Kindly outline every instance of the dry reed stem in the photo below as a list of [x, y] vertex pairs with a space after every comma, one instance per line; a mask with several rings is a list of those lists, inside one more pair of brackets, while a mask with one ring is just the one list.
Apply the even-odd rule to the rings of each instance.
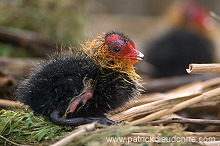
[[[217, 78], [202, 82], [197, 82], [182, 86], [169, 92], [162, 94], [156, 94], [144, 95], [145, 98], [154, 98], [156, 95], [156, 97], [160, 96], [162, 100], [158, 100], [158, 98], [156, 98], [157, 100], [158, 101], [147, 103], [148, 101], [147, 99], [145, 104], [143, 99], [143, 97], [135, 100], [128, 105], [129, 109], [128, 108], [123, 110], [124, 109], [119, 109], [120, 112], [111, 116], [110, 119], [117, 121], [120, 121], [135, 117], [139, 115], [144, 115], [158, 111], [166, 108], [171, 107], [179, 103], [189, 99], [202, 93], [202, 90], [209, 87], [220, 83], [220, 78]], [[134, 105], [137, 107], [132, 107], [132, 105]], [[140, 99], [140, 103], [139, 101]], [[141, 104], [142, 102], [142, 106]]]
[[[115, 121], [121, 121], [136, 117], [139, 115], [144, 115], [168, 108], [180, 103], [191, 98], [199, 95], [204, 92], [203, 90], [214, 86], [219, 85], [220, 81], [220, 77], [212, 79], [202, 82], [197, 82], [182, 86], [169, 92], [162, 94], [160, 94], [161, 98], [163, 95], [164, 99], [157, 101], [145, 104], [140, 105], [135, 107], [131, 107], [130, 109], [127, 109], [111, 116], [109, 118]], [[133, 105], [137, 105], [138, 100], [137, 98], [137, 101], [134, 101], [129, 104], [130, 106]], [[143, 95], [147, 98], [153, 98], [154, 96], [150, 97], [152, 96]], [[143, 101], [143, 98], [140, 99]]]
[[201, 119], [197, 119], [181, 118], [170, 118], [168, 119], [159, 120], [148, 122], [147, 124], [153, 125], [162, 124], [176, 123], [187, 124], [193, 124], [208, 125], [216, 125], [220, 126], [220, 120], [213, 120]]
[[189, 64], [189, 69], [186, 69], [186, 71], [190, 74], [219, 74], [220, 72], [220, 64]]
[[2, 99], [0, 99], [0, 106], [14, 108], [23, 108], [24, 106], [24, 104], [20, 103], [22, 102], [8, 100]]
[[73, 132], [73, 133], [69, 135], [57, 142], [51, 145], [52, 146], [63, 146], [67, 145], [72, 142], [74, 138], [78, 136], [86, 133], [86, 132], [94, 130], [97, 126], [97, 122], [94, 122], [90, 124], [83, 128], [78, 130], [79, 131]]
[[109, 118], [114, 121], [120, 121], [135, 117], [139, 115], [145, 115], [151, 113], [171, 107], [175, 105], [191, 98], [192, 98], [191, 94], [190, 96], [176, 97], [177, 98], [166, 99], [150, 103], [142, 105], [135, 107], [133, 107], [127, 110], [117, 114], [110, 117]]
[[193, 104], [203, 101], [205, 101], [210, 98], [220, 95], [220, 88], [215, 88], [217, 89], [214, 89], [210, 91], [206, 92], [201, 95], [197, 96], [192, 99], [186, 100], [188, 101], [185, 101], [176, 105], [171, 108], [165, 109], [152, 114], [140, 119], [131, 122], [128, 124], [134, 125], [143, 124], [150, 121], [157, 119], [163, 116], [168, 114], [173, 113], [180, 110], [185, 108]]

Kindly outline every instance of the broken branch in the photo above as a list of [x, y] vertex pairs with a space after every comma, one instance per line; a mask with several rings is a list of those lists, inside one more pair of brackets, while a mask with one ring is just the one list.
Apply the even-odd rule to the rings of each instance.
[[189, 69], [186, 69], [186, 71], [190, 74], [219, 74], [220, 72], [220, 64], [189, 64]]

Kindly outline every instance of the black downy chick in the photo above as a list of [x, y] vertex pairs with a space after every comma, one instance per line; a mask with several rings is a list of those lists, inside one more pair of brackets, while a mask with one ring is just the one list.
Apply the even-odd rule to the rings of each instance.
[[27, 105], [37, 113], [49, 117], [54, 124], [61, 125], [67, 125], [76, 126], [90, 123], [94, 121], [97, 121], [102, 124], [109, 125], [116, 123], [106, 118], [105, 114], [111, 110], [121, 106], [126, 102], [139, 94], [138, 85], [139, 76], [134, 71], [133, 64], [137, 62], [143, 58], [143, 54], [135, 49], [133, 41], [123, 34], [116, 32], [109, 32], [97, 36], [94, 40], [87, 42], [79, 49], [73, 49], [67, 52], [54, 57], [47, 62], [40, 66], [18, 90], [17, 95], [20, 101]]

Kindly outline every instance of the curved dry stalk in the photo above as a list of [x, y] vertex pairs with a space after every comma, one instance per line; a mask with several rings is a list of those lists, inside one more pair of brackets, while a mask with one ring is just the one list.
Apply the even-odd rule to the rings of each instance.
[[171, 108], [165, 109], [152, 114], [140, 119], [130, 122], [131, 125], [136, 125], [145, 123], [150, 121], [153, 120], [157, 119], [165, 115], [176, 112], [177, 111], [181, 110], [191, 105], [199, 102], [208, 100], [210, 98], [220, 95], [220, 87], [215, 89], [214, 89], [204, 93], [201, 95], [197, 96], [192, 99], [190, 99], [181, 103], [180, 103], [176, 105]]
[[[175, 106], [175, 105], [187, 100], [190, 99], [194, 98], [196, 96], [200, 95], [206, 90], [220, 84], [220, 77], [218, 77], [202, 82], [197, 82], [182, 86], [169, 92], [157, 95], [157, 96], [164, 97], [160, 99], [162, 100], [154, 101], [156, 102], [146, 103], [142, 102], [142, 105], [139, 105], [135, 104], [139, 99], [136, 100], [130, 103], [130, 106], [131, 108], [123, 110], [122, 110], [119, 112], [110, 116], [109, 118], [115, 121], [120, 121], [127, 120], [131, 118], [137, 117], [138, 115], [142, 115], [142, 116], [165, 109]], [[142, 97], [150, 98], [154, 98], [155, 96], [151, 94], [150, 95], [146, 95]], [[131, 107], [131, 105], [136, 105], [135, 107]], [[143, 100], [143, 98], [140, 98], [140, 100]]]
[[127, 110], [117, 114], [110, 117], [109, 118], [114, 121], [122, 121], [131, 118], [141, 115], [145, 115], [151, 113], [156, 112], [163, 109], [171, 107], [175, 105], [191, 98], [192, 98], [191, 94], [190, 96], [177, 97], [169, 99], [166, 99], [150, 103], [146, 104], [131, 108]]
[[74, 138], [87, 132], [90, 131], [94, 130], [97, 126], [97, 122], [92, 122], [94, 123], [90, 124], [83, 128], [78, 130], [79, 131], [73, 132], [73, 133], [69, 135], [57, 142], [51, 145], [52, 146], [64, 146], [69, 144]]

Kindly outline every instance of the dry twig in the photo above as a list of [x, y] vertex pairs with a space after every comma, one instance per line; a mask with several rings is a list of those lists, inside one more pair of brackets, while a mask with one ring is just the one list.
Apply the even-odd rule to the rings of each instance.
[[0, 106], [14, 108], [23, 108], [24, 106], [25, 105], [20, 102], [14, 101], [13, 101], [2, 99], [0, 99]]
[[220, 72], [220, 64], [189, 64], [189, 69], [186, 69], [186, 71], [190, 74], [219, 74]]
[[210, 98], [220, 95], [220, 88], [215, 88], [217, 89], [214, 89], [210, 91], [206, 92], [201, 95], [197, 96], [193, 98], [183, 102], [176, 105], [171, 108], [165, 109], [152, 114], [140, 119], [130, 122], [131, 125], [136, 125], [145, 123], [150, 121], [153, 120], [157, 119], [165, 115], [178, 111], [187, 107], [193, 104], [203, 101], [205, 101]]
[[[144, 115], [162, 110], [166, 108], [168, 108], [187, 100], [192, 98], [203, 93], [204, 92], [203, 90], [208, 88], [219, 84], [220, 82], [220, 78], [215, 78], [202, 82], [198, 82], [192, 83], [188, 85], [182, 86], [167, 93], [161, 94], [160, 93], [161, 100], [155, 101], [156, 102], [147, 103], [150, 100], [146, 100], [146, 103], [143, 101], [145, 101], [143, 98], [137, 99], [130, 103], [128, 106], [131, 107], [131, 108], [124, 111], [121, 109], [120, 113], [112, 115], [110, 118], [111, 119], [117, 121], [126, 120], [130, 118], [136, 117], [139, 115]], [[145, 95], [144, 94], [144, 98], [154, 98], [154, 97], [151, 93], [149, 96]], [[136, 107], [132, 107], [132, 105], [136, 105]], [[159, 96], [157, 93], [155, 96]]]
[[148, 122], [146, 123], [152, 125], [158, 124], [162, 124], [175, 123], [190, 124], [194, 124], [209, 125], [215, 125], [220, 126], [220, 120], [213, 120], [201, 119], [197, 119], [181, 118], [172, 118], [168, 119], [160, 120]]
[[182, 96], [184, 97], [179, 97], [168, 99], [161, 100], [154, 102], [146, 104], [131, 108], [125, 111], [119, 113], [110, 117], [111, 120], [118, 121], [124, 120], [135, 117], [140, 115], [144, 115], [155, 112], [171, 107], [175, 105], [191, 98], [193, 97], [191, 96]]
[[88, 125], [84, 128], [77, 130], [79, 131], [73, 132], [73, 133], [69, 135], [57, 142], [51, 145], [52, 146], [63, 146], [67, 145], [71, 142], [72, 142], [73, 139], [78, 136], [86, 133], [86, 132], [94, 130], [97, 126], [97, 122], [93, 122], [93, 123]]

